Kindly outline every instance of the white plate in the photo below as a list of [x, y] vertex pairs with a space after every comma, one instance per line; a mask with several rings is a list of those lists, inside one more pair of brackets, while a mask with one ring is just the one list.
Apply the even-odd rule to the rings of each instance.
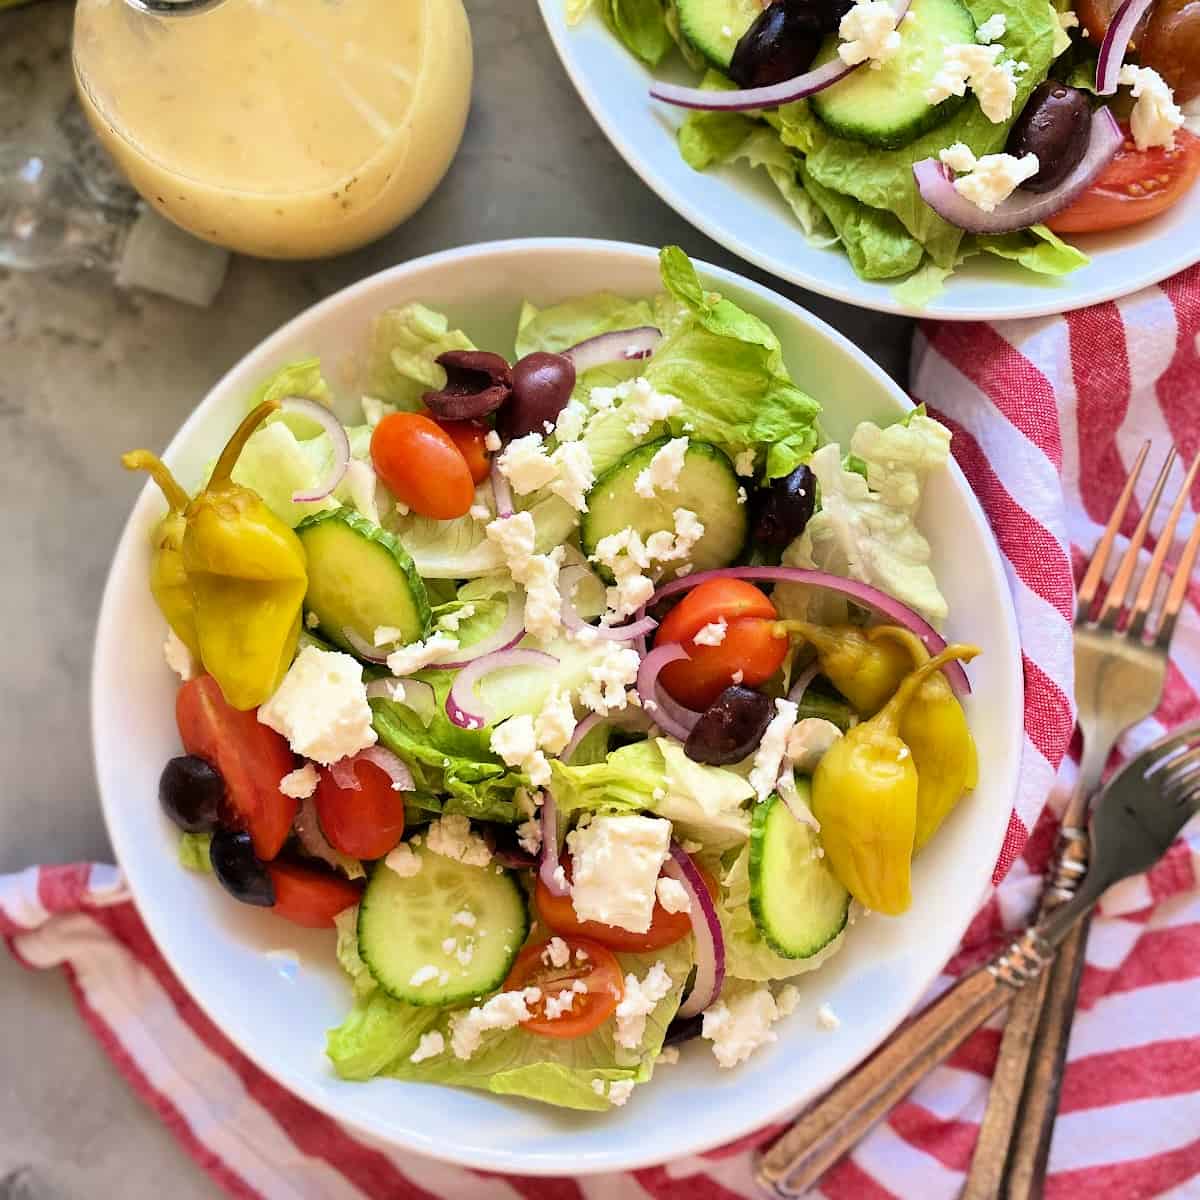
[[[1002, 568], [985, 518], [957, 467], [932, 480], [922, 522], [933, 544], [938, 575], [952, 608], [949, 635], [979, 641], [987, 652], [970, 668], [976, 691], [967, 706], [979, 745], [982, 784], [918, 860], [912, 910], [900, 920], [871, 917], [858, 923], [831, 965], [802, 981], [799, 1011], [778, 1026], [780, 1040], [732, 1072], [717, 1069], [707, 1043], [696, 1044], [617, 1111], [584, 1115], [475, 1092], [386, 1080], [357, 1084], [338, 1081], [323, 1058], [325, 1032], [350, 1009], [350, 992], [335, 962], [332, 935], [300, 929], [229, 899], [211, 879], [179, 868], [175, 833], [156, 805], [157, 779], [167, 759], [179, 752], [173, 716], [175, 681], [161, 657], [164, 626], [146, 587], [150, 531], [162, 512], [161, 498], [150, 484], [139, 498], [120, 542], [106, 588], [97, 637], [93, 679], [93, 735], [103, 807], [114, 847], [146, 924], [169, 964], [209, 1017], [260, 1067], [310, 1103], [358, 1131], [390, 1144], [487, 1170], [571, 1174], [632, 1167], [702, 1150], [760, 1127], [821, 1090], [869, 1053], [901, 1021], [954, 950], [986, 886], [1009, 819], [1022, 735], [1022, 686], [1014, 615]], [[164, 456], [185, 486], [194, 487], [242, 415], [254, 384], [286, 362], [317, 353], [342, 397], [355, 397], [353, 367], [371, 319], [386, 306], [417, 299], [448, 314], [484, 346], [510, 351], [521, 299], [545, 304], [603, 287], [632, 296], [652, 294], [659, 286], [656, 254], [645, 247], [581, 240], [528, 240], [456, 249], [383, 272], [322, 302], [277, 332], [224, 377], [183, 426]], [[825, 324], [767, 290], [720, 269], [701, 268], [710, 283], [766, 320], [778, 334], [795, 380], [827, 405], [826, 432], [840, 439], [861, 419], [893, 420], [908, 407], [904, 395], [873, 362]], [[293, 981], [285, 977], [265, 951], [296, 949], [303, 965]], [[844, 1022], [837, 1034], [819, 1031], [814, 1013], [821, 1002], [830, 1002]]]
[[606, 136], [642, 180], [685, 219], [733, 253], [775, 275], [833, 299], [880, 311], [961, 320], [991, 320], [1059, 313], [1127, 295], [1184, 269], [1200, 258], [1200, 184], [1162, 217], [1125, 231], [1070, 239], [1092, 258], [1090, 265], [1062, 279], [1049, 279], [990, 256], [975, 256], [949, 279], [943, 295], [921, 310], [897, 302], [892, 293], [894, 282], [861, 281], [840, 249], [810, 247], [789, 209], [764, 172], [743, 163], [696, 173], [681, 159], [675, 134], [684, 111], [649, 99], [648, 88], [655, 77], [693, 85], [699, 77], [674, 53], [665, 66], [653, 73], [627, 51], [594, 10], [577, 27], [566, 24], [566, 0], [539, 0], [543, 18], [570, 79]]

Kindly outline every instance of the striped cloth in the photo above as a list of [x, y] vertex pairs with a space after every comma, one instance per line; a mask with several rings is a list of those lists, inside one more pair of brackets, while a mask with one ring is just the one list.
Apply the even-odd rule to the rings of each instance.
[[[1154, 468], [1172, 439], [1188, 461], [1200, 448], [1200, 272], [1198, 268], [1126, 300], [1074, 314], [1001, 325], [930, 325], [917, 332], [911, 391], [954, 430], [954, 452], [991, 518], [1006, 563], [1021, 628], [1027, 694], [1021, 788], [991, 895], [931, 995], [997, 948], [1033, 908], [1074, 770], [1070, 626], [1073, 586], [1143, 439], [1154, 439]], [[556, 1180], [488, 1175], [368, 1147], [256, 1071], [206, 1019], [160, 959], [113, 867], [40, 867], [0, 879], [0, 935], [30, 969], [64, 968], [82, 1015], [126, 1079], [152, 1105], [184, 1148], [233, 1196], [289, 1200], [476, 1200], [728, 1200], [754, 1196], [752, 1150], [778, 1133], [778, 1126], [710, 1153], [627, 1174]], [[1193, 829], [1152, 872], [1110, 891], [1094, 924], [1050, 1164], [1047, 1200], [1099, 1194], [1109, 1200], [1200, 1197], [1200, 829]], [[827, 1175], [818, 1193], [830, 1200], [950, 1200], [958, 1194], [973, 1147], [1001, 1034], [999, 1025], [983, 1029], [922, 1083], [850, 1157]], [[1194, 587], [1179, 630], [1162, 707], [1122, 740], [1118, 759], [1200, 710], [1200, 590]], [[1144, 502], [1154, 469], [1137, 492]]]

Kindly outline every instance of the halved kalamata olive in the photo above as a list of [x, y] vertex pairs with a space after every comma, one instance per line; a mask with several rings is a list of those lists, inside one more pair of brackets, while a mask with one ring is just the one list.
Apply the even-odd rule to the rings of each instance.
[[775, 0], [755, 20], [738, 42], [730, 63], [729, 75], [740, 88], [751, 88], [772, 85], [802, 74], [810, 68], [826, 36], [836, 30], [842, 17], [851, 6], [850, 0], [835, 0], [831, 3], [819, 3], [812, 0]]
[[1081, 161], [1089, 142], [1092, 111], [1086, 95], [1080, 90], [1054, 80], [1047, 80], [1034, 91], [1011, 130], [1006, 148], [1008, 153], [1018, 157], [1031, 153], [1037, 156], [1040, 164], [1038, 172], [1022, 184], [1023, 189], [1037, 193], [1049, 192], [1060, 185]]
[[511, 371], [504, 357], [490, 352], [457, 350], [444, 352], [435, 361], [445, 369], [447, 380], [443, 389], [425, 392], [423, 401], [435, 417], [450, 420], [478, 419], [495, 411], [511, 396], [513, 383]]
[[239, 902], [262, 907], [272, 907], [276, 901], [274, 886], [266, 865], [256, 857], [250, 835], [241, 831], [218, 830], [213, 836], [210, 848], [210, 860], [215, 876], [224, 888]]
[[700, 1036], [703, 1023], [703, 1013], [699, 1013], [691, 1017], [683, 1018], [675, 1018], [669, 1023], [663, 1043], [664, 1046], [683, 1044]]
[[768, 488], [760, 490], [757, 496], [757, 514], [753, 535], [758, 544], [780, 548], [785, 547], [803, 532], [814, 512], [816, 492], [815, 480], [809, 467], [801, 464], [786, 476], [773, 479]]
[[506, 442], [533, 432], [544, 435], [548, 424], [553, 425], [570, 398], [576, 382], [576, 371], [573, 362], [563, 355], [545, 352], [533, 352], [519, 360], [512, 369], [513, 386], [512, 397], [497, 416], [497, 429]]
[[767, 696], [753, 689], [734, 684], [725, 689], [702, 714], [685, 741], [685, 754], [694, 761], [710, 765], [719, 766], [741, 761], [757, 748], [773, 715], [773, 704]]
[[205, 760], [196, 756], [186, 755], [171, 759], [163, 770], [159, 783], [159, 797], [161, 806], [171, 820], [183, 831], [191, 833], [210, 833], [218, 827], [220, 806], [225, 792], [224, 780], [218, 770]]

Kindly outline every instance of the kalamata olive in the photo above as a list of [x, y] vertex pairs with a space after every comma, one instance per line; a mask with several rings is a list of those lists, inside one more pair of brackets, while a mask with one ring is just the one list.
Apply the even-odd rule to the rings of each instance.
[[459, 420], [480, 418], [497, 410], [511, 396], [513, 383], [511, 371], [504, 357], [490, 352], [457, 350], [444, 352], [435, 361], [445, 369], [447, 380], [441, 390], [425, 392], [423, 402], [436, 417], [448, 420]]
[[814, 478], [809, 466], [801, 465], [785, 476], [772, 480], [768, 488], [759, 491], [757, 499], [757, 514], [752, 536], [758, 544], [779, 548], [785, 547], [803, 532], [814, 511], [816, 488]]
[[1092, 114], [1088, 99], [1082, 91], [1053, 80], [1047, 80], [1035, 90], [1011, 130], [1006, 148], [1008, 153], [1018, 157], [1031, 153], [1038, 156], [1040, 170], [1021, 185], [1028, 191], [1040, 193], [1051, 191], [1062, 183], [1082, 159], [1088, 144]]
[[521, 437], [533, 432], [545, 435], [547, 423], [553, 425], [570, 398], [576, 382], [576, 372], [573, 362], [563, 355], [545, 352], [533, 352], [520, 359], [512, 369], [513, 389], [511, 399], [497, 415], [497, 429], [506, 441]]
[[274, 886], [266, 865], [256, 857], [250, 835], [241, 831], [219, 830], [213, 836], [210, 848], [210, 860], [215, 876], [224, 888], [239, 902], [262, 907], [272, 907], [276, 902]]
[[663, 1044], [665, 1046], [682, 1044], [700, 1036], [703, 1023], [703, 1014], [699, 1013], [691, 1017], [683, 1018], [676, 1017], [670, 1023], [667, 1029]]
[[694, 761], [710, 765], [719, 766], [741, 761], [756, 749], [774, 712], [771, 700], [761, 692], [739, 685], [734, 685], [725, 689], [702, 714], [686, 740], [684, 748], [686, 755]]
[[190, 833], [205, 833], [214, 831], [218, 825], [220, 807], [225, 791], [223, 778], [216, 768], [202, 758], [190, 755], [172, 758], [161, 773], [159, 784], [160, 804], [167, 815], [180, 829]]
[[729, 75], [741, 88], [769, 86], [802, 74], [809, 69], [826, 36], [836, 30], [842, 17], [851, 6], [851, 0], [833, 0], [829, 4], [815, 0], [775, 0], [755, 20], [738, 42], [730, 62]]

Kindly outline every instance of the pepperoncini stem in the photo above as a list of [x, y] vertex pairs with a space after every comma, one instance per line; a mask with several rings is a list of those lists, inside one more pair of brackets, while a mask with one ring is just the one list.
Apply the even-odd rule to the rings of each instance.
[[214, 468], [208, 484], [208, 490], [221, 489], [230, 484], [232, 472], [247, 441], [267, 417], [280, 409], [280, 400], [272, 399], [263, 402], [250, 412], [235, 431], [223, 451]]
[[870, 723], [878, 730], [898, 736], [899, 725], [907, 707], [926, 678], [949, 662], [956, 659], [968, 663], [981, 652], [978, 647], [964, 644], [952, 644], [905, 677], [897, 691]]
[[834, 639], [828, 630], [821, 626], [802, 621], [791, 619], [783, 619], [773, 622], [773, 636], [780, 637], [795, 633], [802, 637], [816, 648], [829, 647], [834, 644]]
[[128, 471], [145, 471], [149, 473], [166, 498], [170, 511], [180, 513], [185, 510], [191, 498], [176, 480], [170, 471], [155, 454], [144, 448], [125, 453], [122, 457], [122, 464]]
[[865, 630], [868, 639], [874, 641], [882, 638], [902, 644], [910, 653], [915, 667], [923, 665], [930, 657], [929, 651], [924, 642], [910, 630], [897, 625], [882, 625]]

